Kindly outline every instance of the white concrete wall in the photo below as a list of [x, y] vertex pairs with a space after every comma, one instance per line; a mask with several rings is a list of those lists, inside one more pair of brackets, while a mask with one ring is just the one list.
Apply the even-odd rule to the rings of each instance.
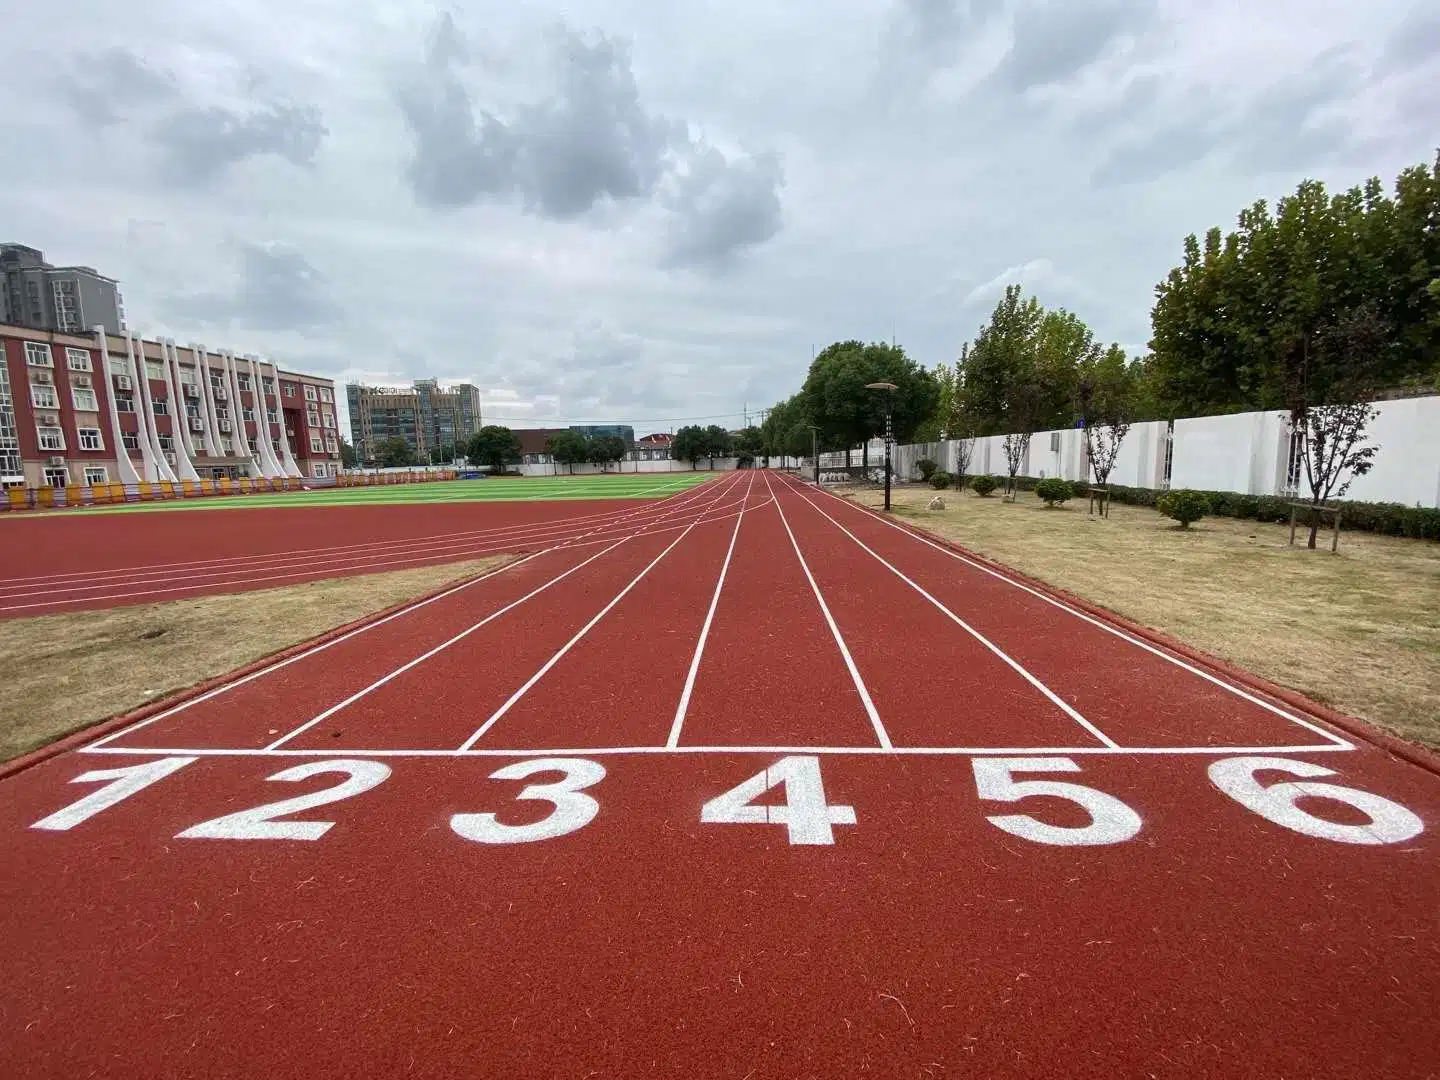
[[1109, 481], [1117, 485], [1158, 489], [1163, 486], [1165, 443], [1169, 424], [1163, 420], [1132, 425], [1121, 443]]
[[1409, 505], [1440, 507], [1440, 396], [1377, 403], [1378, 416], [1368, 429], [1369, 441], [1379, 446], [1371, 472], [1354, 480], [1345, 498], [1367, 501], [1397, 502]]
[[[678, 473], [695, 471], [688, 461], [664, 459], [647, 461], [627, 461], [612, 465], [605, 469], [593, 464], [576, 464], [572, 469], [564, 465], [540, 464], [524, 464], [519, 467], [521, 474], [526, 476], [607, 475], [628, 475], [652, 473]], [[702, 458], [699, 462], [699, 471], [721, 471], [732, 470], [737, 467], [737, 459], [733, 457], [716, 457], [712, 464], [709, 459]], [[782, 464], [782, 459], [771, 458], [772, 468], [795, 467], [799, 459], [789, 459], [790, 464]]]
[[1288, 437], [1283, 412], [1253, 412], [1249, 413], [1177, 420], [1175, 424], [1170, 487], [1258, 494], [1275, 494], [1283, 484]]

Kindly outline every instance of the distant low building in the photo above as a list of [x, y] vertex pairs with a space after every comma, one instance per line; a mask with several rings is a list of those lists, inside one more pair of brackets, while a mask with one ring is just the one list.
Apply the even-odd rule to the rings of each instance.
[[634, 428], [630, 425], [616, 424], [594, 424], [590, 425], [571, 425], [569, 429], [580, 433], [590, 438], [605, 436], [618, 436], [624, 441], [627, 448], [635, 444], [635, 437]]
[[118, 335], [124, 331], [124, 309], [116, 280], [100, 274], [93, 268], [82, 266], [53, 266], [46, 261], [43, 251], [16, 243], [0, 243], [0, 323], [40, 331], [85, 335], [99, 325], [109, 333]]
[[668, 459], [671, 455], [674, 439], [674, 435], [670, 433], [653, 433], [635, 441], [631, 460], [661, 460]]

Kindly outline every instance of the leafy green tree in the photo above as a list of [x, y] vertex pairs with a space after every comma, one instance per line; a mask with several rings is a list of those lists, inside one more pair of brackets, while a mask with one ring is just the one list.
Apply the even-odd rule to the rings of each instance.
[[826, 443], [845, 447], [848, 461], [849, 448], [860, 442], [864, 447], [864, 464], [868, 464], [868, 440], [884, 432], [886, 394], [866, 389], [868, 383], [891, 382], [898, 388], [890, 395], [894, 436], [900, 442], [909, 441], [918, 427], [935, 414], [939, 391], [934, 375], [907, 356], [903, 349], [883, 343], [869, 345], [853, 340], [829, 345], [813, 361], [800, 394], [805, 412], [813, 419]]
[[751, 426], [743, 429], [734, 439], [734, 451], [740, 462], [740, 467], [749, 467], [758, 458], [765, 454], [765, 436], [760, 427]]
[[495, 474], [503, 473], [508, 464], [519, 461], [521, 456], [521, 442], [515, 432], [507, 427], [496, 425], [488, 425], [479, 429], [467, 442], [464, 453], [471, 463], [487, 465]]
[[429, 454], [429, 463], [433, 465], [439, 465], [448, 464], [454, 461], [456, 456], [455, 447], [451, 445], [445, 444], [432, 449]]
[[679, 429], [675, 434], [671, 450], [673, 457], [678, 460], [689, 461], [692, 465], [692, 470], [698, 470], [698, 461], [710, 456], [709, 442], [706, 429], [697, 425], [689, 425]]
[[[1080, 365], [1075, 386], [1075, 414], [1083, 429], [1088, 463], [1096, 483], [1103, 487], [1114, 468], [1121, 445], [1129, 431], [1136, 398], [1134, 369], [1127, 364], [1124, 351], [1117, 345], [1113, 345], [1102, 354], [1088, 358]], [[1102, 515], [1106, 511], [1102, 497]]]
[[[986, 325], [980, 330], [973, 344], [963, 351], [957, 374], [957, 405], [973, 419], [973, 435], [1007, 434], [1019, 430], [1017, 417], [1012, 416], [1012, 389], [1021, 383], [1032, 384], [1037, 367], [1035, 360], [1035, 340], [1045, 313], [1036, 298], [1023, 299], [1021, 286], [1008, 286]], [[1027, 410], [1032, 416], [1038, 414], [1038, 400]]]
[[406, 440], [397, 436], [380, 441], [375, 448], [376, 463], [383, 468], [394, 468], [410, 466], [416, 463], [416, 453]]
[[342, 466], [347, 469], [352, 469], [357, 467], [358, 463], [358, 456], [354, 447], [346, 440], [342, 438], [340, 441], [340, 449]]
[[706, 451], [706, 455], [710, 460], [712, 469], [716, 457], [729, 456], [732, 452], [734, 440], [730, 433], [720, 425], [709, 425], [704, 430], [704, 443]]
[[590, 460], [590, 441], [583, 433], [567, 429], [551, 434], [547, 440], [546, 447], [556, 463], [565, 465], [572, 474], [574, 465], [585, 463]]
[[607, 470], [610, 465], [619, 462], [624, 458], [627, 448], [625, 440], [618, 435], [600, 435], [589, 439], [587, 461], [601, 466], [602, 470]]

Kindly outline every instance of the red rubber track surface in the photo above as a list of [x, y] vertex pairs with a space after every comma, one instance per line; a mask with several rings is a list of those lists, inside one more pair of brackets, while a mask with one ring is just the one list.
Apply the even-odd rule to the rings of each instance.
[[[1187, 667], [813, 489], [764, 473], [720, 480], [631, 519], [149, 722], [0, 780], [0, 1073], [21, 1077], [549, 1077], [1432, 1077], [1440, 1071], [1440, 777], [1192, 663]], [[988, 818], [1021, 813], [1054, 826], [1085, 827], [1092, 815], [1054, 794], [1001, 802], [978, 797], [973, 763], [996, 757], [1072, 760], [1078, 772], [1017, 774], [1017, 779], [1074, 782], [1121, 800], [1142, 819], [1134, 837], [1098, 846], [1057, 846], [1003, 831]], [[854, 807], [855, 824], [833, 824], [833, 845], [791, 846], [783, 824], [701, 823], [701, 805], [789, 755], [817, 758], [828, 803]], [[1395, 840], [1393, 811], [1362, 812], [1313, 790], [1296, 802], [1303, 821], [1373, 826], [1374, 844], [1336, 842], [1268, 819], [1216, 787], [1208, 767], [1238, 757], [1267, 757], [1262, 785], [1299, 779], [1280, 768], [1293, 761], [1334, 770], [1322, 780], [1402, 806], [1423, 829]], [[281, 819], [336, 823], [317, 840], [177, 838], [210, 818], [336, 785], [335, 773], [286, 784], [265, 779], [296, 764], [342, 759], [386, 762], [392, 773], [374, 789]], [[539, 755], [598, 762], [606, 775], [586, 788], [599, 812], [572, 831], [527, 843], [477, 844], [451, 828], [451, 815], [490, 812], [508, 826], [546, 820], [550, 804], [516, 797], [561, 772], [507, 780], [490, 774]], [[84, 771], [142, 765], [188, 750], [196, 760], [61, 832], [30, 827], [107, 783], [69, 783]], [[335, 710], [268, 754], [256, 750]]]
[[662, 500], [620, 500], [449, 503], [444, 505], [277, 507], [85, 516], [48, 515], [18, 518], [0, 532], [0, 619], [154, 602], [296, 584], [310, 580], [409, 568], [505, 553], [533, 552], [585, 532], [598, 522], [627, 519]]

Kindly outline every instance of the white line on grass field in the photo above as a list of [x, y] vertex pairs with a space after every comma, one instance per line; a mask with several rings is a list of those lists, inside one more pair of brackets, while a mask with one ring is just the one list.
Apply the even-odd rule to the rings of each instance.
[[1331, 741], [1337, 749], [1354, 750], [1355, 745], [1320, 726], [1224, 680], [1124, 631], [975, 561], [887, 520], [868, 509], [827, 491], [823, 491], [832, 499], [887, 526], [916, 541], [1039, 599], [1050, 605], [1129, 643], [1233, 694]]
[[[744, 516], [743, 510], [737, 518], [704, 621], [698, 638], [666, 744], [670, 748], [677, 747], [708, 637], [718, 606]], [[748, 501], [753, 485], [753, 474], [745, 492], [745, 500]]]
[[[552, 548], [529, 555], [401, 608], [379, 619], [364, 624], [346, 633], [258, 669], [146, 718], [97, 740], [91, 747], [97, 749], [134, 732], [301, 661], [481, 583], [501, 573], [550, 553]], [[692, 500], [682, 497], [660, 504], [681, 508]], [[640, 511], [632, 510], [621, 517], [632, 516]]]
[[1022, 665], [920, 585], [867, 545], [841, 523], [817, 505], [802, 492], [797, 492], [800, 498], [828, 520], [856, 544], [1006, 664], [1053, 704], [1105, 746], [1115, 749], [1118, 745]]
[[881, 747], [888, 750], [892, 748], [892, 744], [855, 662], [797, 542], [779, 501], [775, 496], [767, 473], [766, 484], [804, 573], [863, 704]]
[[982, 747], [915, 747], [768, 745], [688, 745], [676, 746], [577, 747], [446, 749], [359, 749], [345, 746], [321, 749], [188, 748], [176, 747], [137, 748], [91, 746], [78, 749], [77, 753], [135, 756], [248, 757], [335, 758], [340, 757], [395, 758], [536, 757], [636, 755], [723, 755], [752, 754], [781, 755], [804, 754], [894, 757], [1015, 756], [1170, 757], [1337, 753], [1348, 749], [1331, 744], [1276, 746], [1157, 747], [1044, 746]]

